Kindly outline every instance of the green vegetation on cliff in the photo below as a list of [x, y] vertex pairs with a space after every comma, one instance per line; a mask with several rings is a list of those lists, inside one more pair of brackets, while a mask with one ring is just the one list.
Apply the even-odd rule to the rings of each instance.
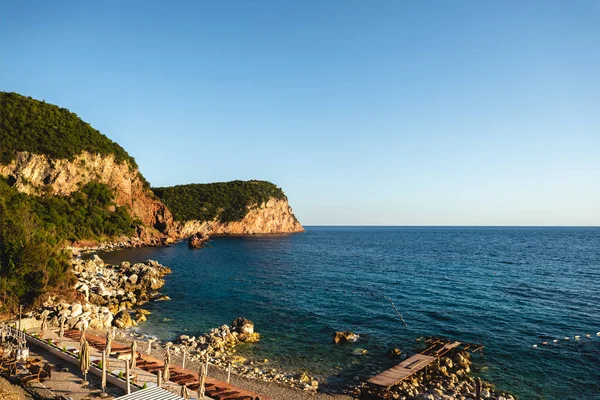
[[238, 181], [203, 184], [194, 184], [180, 185], [171, 187], [153, 188], [154, 193], [161, 199], [170, 210], [176, 220], [181, 221], [195, 220], [204, 221], [218, 220], [222, 222], [229, 222], [242, 220], [251, 208], [262, 205], [271, 198], [286, 199], [285, 195], [281, 189], [272, 183], [258, 180], [244, 181]]
[[20, 302], [31, 303], [41, 294], [52, 291], [70, 290], [73, 282], [70, 271], [69, 259], [63, 249], [66, 240], [101, 239], [118, 235], [131, 235], [134, 231], [134, 223], [124, 207], [116, 207], [113, 202], [114, 195], [109, 187], [98, 183], [89, 183], [70, 196], [42, 197], [23, 194], [10, 187], [4, 179], [0, 179], [0, 299], [4, 308], [12, 308]]
[[123, 148], [80, 119], [77, 115], [64, 108], [60, 107], [14, 93], [0, 92], [0, 163], [7, 164], [13, 160], [17, 152], [25, 151], [38, 154], [45, 154], [54, 158], [72, 159], [76, 155], [86, 151], [93, 154], [113, 155], [117, 161], [128, 161], [132, 167], [137, 168], [135, 161]]

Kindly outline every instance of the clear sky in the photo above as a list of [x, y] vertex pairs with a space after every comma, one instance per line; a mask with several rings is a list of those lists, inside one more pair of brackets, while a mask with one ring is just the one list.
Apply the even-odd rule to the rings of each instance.
[[302, 1], [47, 1], [5, 0], [0, 3], [0, 90], [14, 91], [66, 107], [123, 146], [135, 158], [152, 186], [245, 179], [265, 179], [282, 186], [302, 224], [314, 225], [600, 225], [600, 1], [507, 1], [370, 1], [332, 0]]

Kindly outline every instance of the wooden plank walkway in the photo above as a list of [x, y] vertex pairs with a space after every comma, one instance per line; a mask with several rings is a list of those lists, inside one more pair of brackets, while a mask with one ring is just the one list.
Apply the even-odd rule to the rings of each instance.
[[407, 378], [429, 365], [437, 359], [437, 357], [424, 355], [425, 354], [416, 354], [397, 365], [368, 380], [368, 383], [378, 386], [388, 388]]
[[443, 347], [438, 350], [435, 351], [433, 355], [437, 357], [441, 357], [449, 351], [461, 345], [461, 342], [457, 341], [449, 343], [445, 343]]

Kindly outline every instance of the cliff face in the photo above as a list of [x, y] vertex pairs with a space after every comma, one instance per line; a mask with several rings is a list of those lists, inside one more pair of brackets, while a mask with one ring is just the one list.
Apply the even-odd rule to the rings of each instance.
[[193, 220], [185, 222], [174, 222], [170, 211], [144, 184], [139, 173], [126, 162], [116, 162], [112, 155], [101, 155], [84, 152], [71, 159], [55, 159], [45, 155], [20, 152], [9, 165], [0, 165], [0, 175], [7, 177], [12, 186], [22, 192], [34, 195], [59, 195], [66, 196], [76, 191], [82, 186], [92, 181], [105, 184], [115, 190], [115, 201], [118, 206], [127, 206], [132, 217], [138, 219], [145, 225], [154, 229], [158, 232], [139, 232], [143, 241], [148, 242], [159, 232], [173, 238], [185, 238], [199, 232], [211, 235], [237, 235], [286, 233], [303, 232], [303, 228], [293, 214], [287, 200], [272, 198], [261, 206], [251, 208], [242, 221], [222, 222], [217, 221], [203, 222]]
[[294, 215], [291, 208], [286, 200], [282, 200], [272, 198], [259, 207], [252, 208], [241, 221], [229, 222], [220, 222], [216, 221], [206, 222], [202, 222], [194, 220], [183, 223], [178, 222], [177, 232], [180, 237], [187, 237], [198, 232], [205, 233], [211, 235], [239, 235], [290, 233], [303, 232], [305, 231]]
[[19, 152], [13, 161], [7, 165], [0, 165], [0, 174], [8, 178], [10, 184], [19, 191], [29, 194], [38, 195], [69, 195], [87, 183], [94, 181], [105, 184], [115, 190], [115, 201], [118, 206], [127, 206], [132, 217], [141, 220], [144, 225], [154, 228], [161, 233], [168, 234], [172, 233], [173, 219], [170, 212], [162, 202], [153, 196], [151, 191], [144, 184], [139, 173], [126, 162], [116, 162], [112, 155], [106, 155], [92, 154], [85, 152], [76, 156], [72, 160], [51, 158], [46, 155]]

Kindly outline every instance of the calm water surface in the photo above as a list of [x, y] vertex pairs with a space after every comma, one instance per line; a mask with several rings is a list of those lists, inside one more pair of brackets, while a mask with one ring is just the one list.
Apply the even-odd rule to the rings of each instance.
[[[162, 291], [174, 300], [167, 302], [156, 302], [145, 306], [154, 313], [139, 329], [143, 333], [171, 340], [181, 334], [197, 335], [240, 316], [250, 318], [264, 337], [259, 344], [242, 347], [240, 353], [259, 358], [268, 358], [273, 366], [295, 371], [306, 370], [327, 379], [332, 386], [346, 384], [356, 376], [364, 378], [393, 365], [384, 355], [389, 347], [399, 347], [408, 352], [416, 350], [416, 339], [427, 334], [486, 344], [484, 357], [478, 361], [481, 376], [525, 399], [600, 399], [600, 319], [600, 228], [422, 228], [308, 227], [305, 234], [274, 236], [235, 237], [214, 237], [206, 249], [190, 250], [184, 242], [170, 247], [125, 250], [101, 255], [109, 262], [155, 259], [173, 269]], [[336, 330], [352, 330], [364, 337], [355, 345], [331, 346], [331, 333]], [[392, 299], [408, 324], [405, 328], [384, 296]], [[560, 343], [532, 348], [533, 344], [561, 337]], [[367, 355], [354, 355], [355, 348], [368, 349]], [[583, 339], [566, 341], [563, 337], [581, 335]]]

